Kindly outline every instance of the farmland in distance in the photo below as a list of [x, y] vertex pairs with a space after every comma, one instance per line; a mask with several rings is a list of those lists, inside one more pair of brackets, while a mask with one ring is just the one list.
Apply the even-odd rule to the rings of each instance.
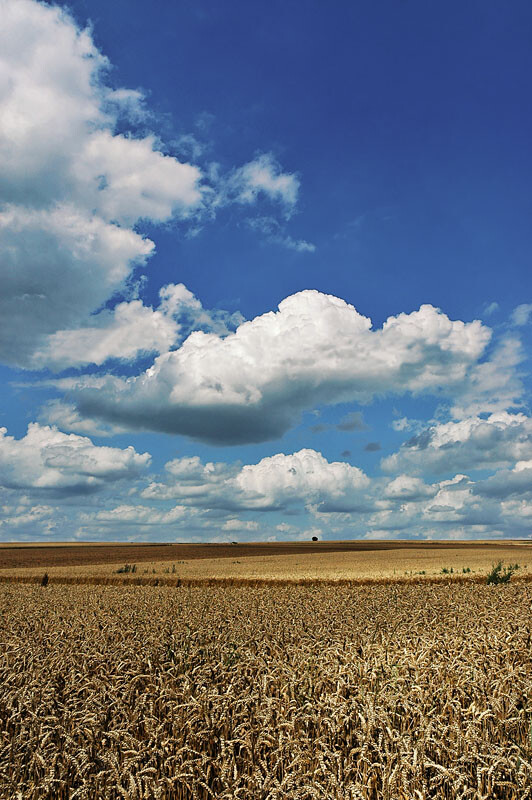
[[40, 580], [44, 572], [53, 580], [82, 580], [134, 582], [153, 580], [172, 581], [224, 580], [228, 581], [251, 580], [275, 581], [398, 580], [475, 577], [480, 578], [498, 561], [520, 564], [515, 577], [532, 576], [532, 541], [451, 542], [387, 541], [367, 541], [355, 540], [343, 542], [319, 542], [187, 544], [124, 544], [0, 545], [0, 581], [12, 579]]

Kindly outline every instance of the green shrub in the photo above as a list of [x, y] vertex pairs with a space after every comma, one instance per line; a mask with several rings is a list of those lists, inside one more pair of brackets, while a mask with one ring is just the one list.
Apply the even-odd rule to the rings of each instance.
[[520, 568], [518, 564], [510, 564], [504, 567], [502, 561], [499, 561], [496, 565], [492, 565], [492, 570], [488, 573], [486, 583], [496, 585], [509, 582], [514, 572]]

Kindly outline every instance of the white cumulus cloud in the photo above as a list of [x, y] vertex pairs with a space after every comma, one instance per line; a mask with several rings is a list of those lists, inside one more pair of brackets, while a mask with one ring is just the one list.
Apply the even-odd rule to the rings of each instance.
[[341, 507], [359, 499], [360, 493], [369, 486], [370, 481], [363, 471], [344, 462], [329, 462], [319, 453], [310, 449], [305, 449], [291, 455], [279, 454], [263, 459], [255, 465], [245, 465], [234, 480], [234, 486], [248, 507], [266, 508], [283, 507], [295, 502], [325, 506], [329, 508]]
[[80, 319], [88, 318], [92, 311], [103, 303], [126, 279], [133, 264], [143, 263], [152, 251], [153, 245], [132, 230], [107, 223], [97, 216], [82, 214], [73, 206], [61, 206], [50, 209], [30, 209], [4, 205], [0, 211], [0, 278], [3, 286], [0, 295], [0, 359], [6, 363], [29, 366], [33, 364], [34, 352], [45, 338], [58, 330], [76, 326]]
[[48, 367], [52, 369], [62, 370], [70, 366], [80, 366], [86, 364], [100, 365], [110, 358], [125, 360], [132, 360], [141, 352], [158, 352], [167, 351], [175, 342], [178, 332], [178, 325], [174, 319], [160, 311], [144, 306], [141, 300], [118, 303], [113, 310], [106, 310], [91, 318], [92, 325], [72, 330], [62, 330], [48, 336], [43, 344], [32, 356], [31, 363], [37, 368]]
[[179, 522], [187, 515], [190, 515], [191, 511], [181, 506], [175, 506], [171, 509], [167, 511], [163, 511], [142, 505], [132, 505], [122, 504], [122, 505], [103, 510], [93, 513], [85, 513], [80, 515], [80, 522], [85, 525], [88, 521], [108, 524], [113, 525], [121, 525], [128, 524], [149, 526], [156, 525], [167, 525]]
[[[118, 122], [133, 123], [144, 115], [141, 93], [131, 90], [111, 88], [106, 81], [109, 63], [94, 43], [89, 30], [81, 30], [65, 10], [32, 0], [0, 0], [0, 169], [3, 177], [0, 186], [0, 359], [9, 364], [30, 367], [70, 365], [86, 342], [96, 364], [105, 359], [109, 339], [111, 357], [126, 343], [117, 341], [119, 328], [124, 329], [124, 317], [143, 316], [139, 323], [147, 334], [148, 349], [167, 349], [171, 331], [154, 331], [158, 321], [135, 305], [119, 306], [105, 335], [106, 312], [93, 321], [90, 316], [124, 287], [134, 267], [145, 263], [155, 246], [133, 228], [141, 219], [159, 223], [175, 218], [185, 219], [201, 211], [204, 193], [201, 170], [162, 152], [156, 136], [118, 133]], [[62, 354], [54, 361], [50, 351]]]
[[402, 471], [418, 474], [423, 473], [431, 473], [438, 474], [476, 469], [494, 469], [511, 465], [520, 460], [532, 458], [532, 419], [522, 413], [496, 412], [485, 418], [473, 417], [434, 425], [411, 438], [395, 453], [383, 459], [382, 466], [385, 471], [391, 473]]
[[111, 481], [138, 477], [150, 463], [151, 458], [148, 453], [138, 454], [132, 446], [122, 449], [111, 447], [98, 447], [88, 438], [72, 434], [66, 434], [52, 427], [31, 423], [25, 436], [19, 440], [7, 435], [6, 428], [0, 428], [0, 486], [11, 489], [32, 489], [61, 494], [85, 493], [103, 489]]
[[111, 358], [127, 361], [135, 359], [140, 353], [167, 352], [191, 327], [214, 331], [220, 335], [227, 334], [241, 322], [242, 316], [238, 313], [230, 314], [222, 310], [209, 311], [203, 308], [201, 302], [182, 284], [167, 284], [159, 290], [160, 303], [157, 309], [145, 306], [141, 300], [118, 303], [112, 310], [107, 309], [90, 317], [90, 324], [76, 329], [58, 331], [43, 338], [41, 346], [32, 354], [31, 365], [37, 369], [45, 367], [59, 371], [71, 366], [90, 364], [100, 365]]
[[328, 462], [321, 453], [310, 449], [305, 449], [293, 454], [279, 453], [273, 456], [264, 458], [257, 463], [243, 466], [211, 463], [203, 464], [198, 457], [188, 457], [171, 461], [166, 465], [167, 477], [164, 482], [150, 484], [141, 494], [144, 499], [177, 500], [181, 503], [211, 509], [268, 511], [313, 506], [335, 510], [359, 504], [363, 493], [369, 487], [370, 481], [363, 471], [344, 462]]
[[222, 531], [227, 531], [248, 532], [257, 531], [260, 525], [255, 521], [248, 521], [236, 518], [232, 518], [227, 520], [226, 520], [222, 526]]
[[416, 312], [390, 317], [378, 331], [371, 328], [371, 321], [342, 299], [308, 289], [281, 301], [278, 312], [270, 312], [240, 325], [235, 332], [224, 337], [199, 331], [191, 334], [177, 350], [159, 356], [144, 374], [127, 380], [112, 376], [74, 379], [62, 385], [69, 389], [82, 415], [133, 428], [178, 433], [218, 444], [261, 441], [278, 437], [296, 422], [302, 411], [320, 404], [344, 402], [368, 402], [375, 394], [419, 392], [452, 393], [453, 386], [460, 385], [483, 352], [491, 333], [479, 322], [452, 321], [436, 308], [426, 304]]

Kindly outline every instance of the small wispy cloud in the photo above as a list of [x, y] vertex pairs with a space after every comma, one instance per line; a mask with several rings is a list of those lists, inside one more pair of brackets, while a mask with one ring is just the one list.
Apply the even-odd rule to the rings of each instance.
[[367, 452], [376, 452], [381, 450], [381, 446], [380, 442], [368, 442], [364, 449]]
[[288, 217], [293, 211], [298, 199], [300, 184], [299, 178], [293, 173], [283, 172], [282, 167], [270, 152], [258, 156], [253, 160], [234, 170], [227, 183], [227, 190], [237, 203], [253, 204], [261, 193], [272, 201], [281, 202]]
[[530, 304], [521, 304], [516, 307], [513, 311], [511, 315], [511, 323], [516, 326], [523, 326], [527, 324], [532, 314], [532, 303]]
[[363, 418], [362, 412], [357, 411], [355, 412], [351, 412], [344, 416], [336, 426], [338, 430], [347, 432], [368, 430]]
[[399, 432], [411, 429], [411, 424], [410, 420], [406, 417], [402, 417], [391, 422], [391, 426], [395, 431]]
[[493, 301], [488, 304], [487, 303], [483, 309], [483, 316], [489, 316], [499, 310], [499, 304], [495, 301]]
[[280, 245], [297, 252], [315, 252], [316, 246], [312, 243], [302, 239], [296, 239], [287, 233], [282, 225], [274, 217], [266, 216], [262, 216], [247, 220], [246, 224], [253, 230], [263, 234], [266, 240], [271, 243]]

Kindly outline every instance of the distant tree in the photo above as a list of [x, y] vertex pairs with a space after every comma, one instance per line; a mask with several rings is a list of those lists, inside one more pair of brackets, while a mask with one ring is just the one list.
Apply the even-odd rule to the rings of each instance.
[[317, 536], [313, 536], [312, 539], [313, 542], [317, 542], [318, 541], [318, 537]]

